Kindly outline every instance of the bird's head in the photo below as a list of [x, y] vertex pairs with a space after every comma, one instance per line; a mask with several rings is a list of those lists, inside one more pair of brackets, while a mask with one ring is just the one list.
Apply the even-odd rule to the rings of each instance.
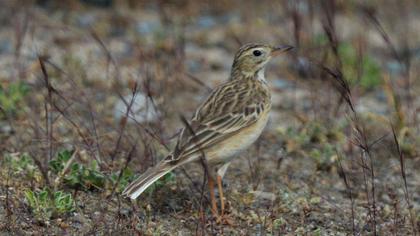
[[239, 75], [252, 76], [256, 73], [262, 69], [264, 69], [265, 65], [269, 62], [272, 57], [279, 55], [290, 50], [295, 47], [287, 45], [277, 46], [272, 46], [267, 44], [255, 43], [249, 43], [251, 44], [246, 44], [241, 47], [236, 54], [234, 60], [232, 67], [232, 78], [235, 75]]

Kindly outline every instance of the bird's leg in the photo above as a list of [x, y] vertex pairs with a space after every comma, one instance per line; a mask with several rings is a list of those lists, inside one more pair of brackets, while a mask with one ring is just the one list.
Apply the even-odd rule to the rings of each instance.
[[234, 224], [233, 220], [228, 216], [224, 216], [225, 204], [223, 192], [222, 180], [222, 176], [218, 175], [217, 176], [217, 182], [219, 194], [221, 206], [221, 212], [220, 216], [217, 219], [217, 223], [220, 223], [228, 225], [233, 226]]
[[223, 185], [222, 180], [224, 175], [225, 176], [227, 169], [229, 168], [230, 162], [226, 162], [218, 171], [217, 169], [217, 186], [219, 190], [220, 203], [220, 207], [222, 215], [222, 218], [225, 211], [225, 200], [223, 196]]
[[235, 225], [233, 220], [229, 217], [224, 215], [225, 207], [225, 203], [223, 191], [223, 185], [222, 180], [230, 164], [230, 162], [229, 162], [225, 164], [217, 171], [216, 177], [218, 188], [221, 206], [221, 214], [219, 218], [218, 219], [218, 223], [220, 223], [233, 226], [234, 225]]
[[210, 195], [211, 205], [211, 209], [212, 213], [215, 218], [218, 218], [218, 212], [216, 202], [214, 191], [214, 182], [213, 178], [209, 176], [208, 179], [208, 184]]
[[226, 162], [217, 172], [217, 182], [219, 194], [221, 205], [221, 215], [223, 218], [225, 207], [225, 205], [223, 191], [222, 179], [226, 172], [230, 164], [230, 162]]
[[225, 206], [224, 201], [223, 191], [222, 180], [222, 176], [218, 175], [217, 176], [217, 182], [219, 194], [221, 207], [221, 217], [225, 216], [224, 215]]

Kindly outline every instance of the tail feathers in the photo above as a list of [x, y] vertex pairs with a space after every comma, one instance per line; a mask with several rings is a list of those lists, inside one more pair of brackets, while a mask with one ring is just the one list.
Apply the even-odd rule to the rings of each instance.
[[138, 178], [128, 185], [122, 194], [127, 196], [134, 200], [135, 199], [141, 194], [151, 185], [166, 174], [173, 170], [176, 166], [171, 165], [167, 163], [159, 163], [158, 165], [150, 169]]

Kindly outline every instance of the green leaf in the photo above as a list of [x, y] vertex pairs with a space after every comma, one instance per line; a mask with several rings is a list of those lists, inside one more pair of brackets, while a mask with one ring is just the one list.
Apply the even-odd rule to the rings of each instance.
[[16, 113], [20, 110], [18, 109], [29, 90], [29, 87], [23, 82], [18, 82], [16, 83], [12, 83], [8, 84], [8, 87], [2, 86], [0, 84], [0, 105], [5, 112], [10, 115], [16, 115]]
[[25, 193], [25, 197], [28, 202], [29, 206], [32, 208], [34, 208], [37, 204], [37, 203], [34, 192], [30, 190], [27, 190]]
[[64, 167], [69, 159], [70, 159], [74, 151], [64, 150], [57, 154], [57, 157], [49, 162], [49, 168], [56, 174], [60, 173], [64, 168]]
[[45, 188], [45, 189], [39, 191], [35, 191], [27, 190], [25, 193], [25, 197], [36, 219], [41, 221], [45, 221], [50, 219], [53, 215], [57, 216], [71, 212], [75, 211], [75, 204], [71, 194], [60, 191], [54, 192], [51, 197], [49, 189]]

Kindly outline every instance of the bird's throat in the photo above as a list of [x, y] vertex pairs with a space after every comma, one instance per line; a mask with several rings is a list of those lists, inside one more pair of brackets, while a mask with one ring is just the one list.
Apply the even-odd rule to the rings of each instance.
[[262, 68], [256, 72], [256, 76], [255, 76], [257, 80], [265, 84], [267, 84], [267, 82], [265, 78], [265, 68]]

